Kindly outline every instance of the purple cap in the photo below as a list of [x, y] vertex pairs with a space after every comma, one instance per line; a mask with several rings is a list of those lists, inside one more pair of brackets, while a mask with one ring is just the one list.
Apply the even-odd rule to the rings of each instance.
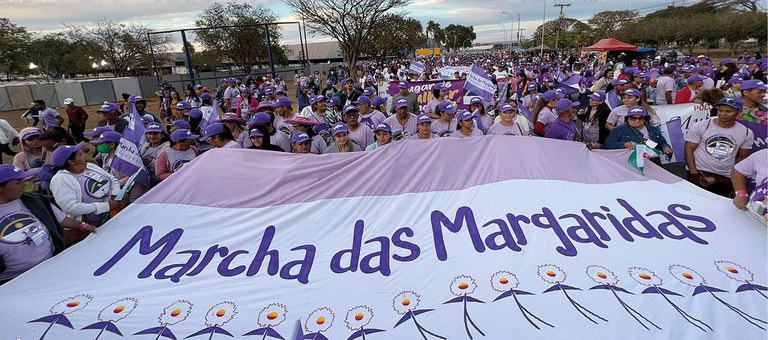
[[408, 88], [409, 85], [407, 81], [404, 80], [399, 82], [398, 87], [400, 89], [404, 89]]
[[282, 107], [288, 107], [292, 106], [293, 103], [292, 100], [286, 97], [281, 97], [277, 99], [272, 105], [273, 108]]
[[129, 102], [133, 102], [136, 103], [142, 101], [146, 103], [146, 99], [144, 98], [140, 95], [134, 95], [129, 98]]
[[635, 68], [629, 67], [625, 67], [622, 71], [622, 73], [629, 74], [633, 74], [636, 70]]
[[370, 105], [372, 102], [369, 96], [361, 96], [353, 103], [356, 104], [366, 104]]
[[723, 105], [729, 106], [737, 110], [742, 110], [744, 105], [742, 99], [735, 97], [726, 97], [721, 99], [713, 106], [715, 107]]
[[532, 82], [528, 84], [527, 89], [528, 91], [537, 90], [537, 84], [534, 82]]
[[387, 100], [385, 98], [378, 96], [374, 98], [372, 104], [375, 107], [377, 107], [381, 105], [386, 103]]
[[170, 138], [174, 143], [179, 141], [182, 140], [196, 140], [201, 136], [193, 134], [188, 130], [190, 129], [178, 129], [171, 134]]
[[470, 105], [474, 105], [476, 104], [483, 105], [482, 99], [479, 97], [472, 97], [470, 100]]
[[463, 121], [471, 119], [473, 119], [475, 115], [473, 114], [475, 113], [468, 111], [464, 110], [460, 110], [462, 111], [459, 111], [457, 118], [458, 121]]
[[395, 106], [397, 109], [402, 108], [407, 108], [409, 105], [407, 98], [401, 97], [397, 99], [395, 103]]
[[513, 111], [517, 111], [517, 106], [509, 103], [506, 103], [501, 106], [500, 111], [501, 112]]
[[103, 133], [96, 139], [90, 142], [90, 143], [95, 145], [112, 142], [113, 143], [119, 143], [120, 140], [122, 136], [120, 133], [113, 131], [110, 130]]
[[373, 76], [372, 78], [370, 75], [365, 77], [365, 82], [374, 82]]
[[333, 126], [331, 135], [334, 136], [335, 136], [340, 133], [348, 133], [349, 131], [346, 124], [342, 123], [338, 123]]
[[196, 90], [205, 88], [204, 87], [204, 86], [200, 84], [198, 84], [194, 86], [195, 91]]
[[145, 129], [145, 133], [154, 132], [161, 133], [163, 132], [163, 128], [161, 124], [156, 122], [152, 122], [147, 125]]
[[178, 129], [190, 129], [191, 127], [189, 123], [187, 121], [178, 119], [172, 122], [170, 125], [177, 128]]
[[308, 134], [304, 132], [296, 132], [292, 135], [291, 139], [291, 143], [300, 143], [305, 142], [310, 140], [310, 138]]
[[185, 112], [184, 115], [189, 116], [193, 118], [200, 118], [202, 115], [202, 111], [198, 108], [194, 108], [189, 111], [190, 112]]
[[202, 94], [201, 93], [200, 98], [203, 100], [209, 100], [213, 98], [211, 94], [207, 92]]
[[735, 64], [734, 60], [730, 58], [726, 58], [719, 62], [720, 65], [732, 64]]
[[145, 126], [150, 123], [154, 122], [154, 121], [153, 117], [149, 116], [142, 116], [141, 118], [142, 122]]
[[628, 109], [627, 116], [648, 116], [648, 112], [647, 111], [644, 107], [640, 106], [633, 106]]
[[273, 95], [274, 93], [274, 89], [270, 87], [269, 87], [265, 89], [264, 92], [265, 95]]
[[703, 80], [702, 76], [694, 75], [692, 76], [691, 76], [686, 80], [687, 84], [693, 84], [697, 82], [702, 82]]
[[262, 137], [265, 135], [258, 129], [251, 129], [249, 134], [249, 138], [254, 137]]
[[236, 113], [230, 112], [228, 112], [223, 115], [219, 120], [221, 122], [230, 122], [238, 124], [244, 124], [247, 122], [242, 118], [238, 117]]
[[374, 130], [373, 130], [375, 134], [375, 132], [384, 131], [392, 133], [391, 132], [391, 128], [389, 124], [385, 122], [382, 122], [375, 126]]
[[742, 92], [744, 90], [750, 90], [755, 89], [759, 90], [766, 91], [766, 86], [762, 81], [755, 79], [751, 79], [753, 80], [747, 80], [742, 82], [741, 88]]
[[363, 96], [369, 96], [373, 95], [376, 91], [373, 87], [366, 87], [363, 92]]
[[51, 165], [55, 167], [64, 168], [67, 161], [72, 155], [84, 147], [84, 141], [75, 145], [66, 145], [58, 147], [51, 155]]
[[553, 90], [549, 90], [542, 94], [541, 97], [545, 102], [548, 102], [552, 100], [564, 98], [564, 94], [560, 93], [557, 92]]
[[90, 137], [94, 137], [98, 136], [107, 131], [113, 131], [113, 130], [104, 126], [99, 126], [88, 132], [83, 133], [85, 134], [83, 135]]
[[555, 104], [554, 109], [558, 114], [561, 114], [572, 108], [578, 107], [580, 105], [579, 102], [573, 102], [568, 99], [561, 99]]
[[590, 98], [597, 101], [605, 101], [606, 97], [605, 93], [601, 91], [597, 91], [599, 92], [595, 92], [587, 96]]
[[34, 176], [34, 173], [28, 171], [24, 171], [20, 170], [9, 164], [0, 165], [0, 183], [5, 183], [11, 180], [28, 179]]
[[337, 96], [332, 96], [328, 102], [328, 106], [332, 107], [336, 107], [341, 105], [341, 101], [339, 97]]
[[354, 80], [351, 78], [346, 78], [343, 82], [343, 84], [349, 83], [353, 83], [354, 85]]
[[43, 133], [42, 132], [40, 129], [34, 128], [32, 128], [28, 131], [27, 131], [23, 134], [21, 139], [24, 140], [34, 136], [39, 136]]
[[728, 82], [728, 84], [732, 85], [735, 84], [739, 84], [743, 83], [743, 78], [737, 75], [733, 75]]
[[694, 68], [693, 66], [689, 65], [684, 65], [681, 70], [685, 73], [689, 73], [693, 72]]
[[629, 82], [625, 79], [616, 79], [614, 80], [610, 83], [614, 86], [624, 85], [628, 83]]
[[219, 79], [219, 83], [220, 85], [224, 84], [228, 82], [228, 79], [226, 78], [221, 78], [223, 79]]
[[190, 103], [185, 101], [181, 101], [176, 104], [175, 107], [178, 110], [182, 110], [191, 109], [191, 105]]
[[326, 83], [326, 85], [333, 85], [333, 82], [331, 80], [327, 80]]
[[692, 72], [697, 73], [703, 73], [704, 71], [705, 70], [701, 67], [694, 67], [692, 70]]
[[346, 115], [351, 113], [352, 112], [358, 113], [359, 112], [356, 106], [352, 104], [345, 106], [343, 110], [343, 115]]
[[456, 113], [456, 107], [452, 102], [448, 100], [444, 100], [444, 101], [437, 105], [437, 109], [450, 115], [452, 115]]
[[263, 112], [260, 112], [255, 115], [254, 116], [248, 123], [249, 126], [257, 125], [258, 124], [267, 125], [269, 124], [271, 120], [271, 116], [267, 113]]
[[417, 124], [427, 123], [431, 124], [432, 123], [432, 119], [429, 116], [425, 115], [419, 115], [417, 118]]
[[326, 101], [326, 97], [322, 95], [318, 95], [310, 98], [310, 104], [313, 105], [314, 105], [321, 102]]
[[201, 141], [205, 141], [212, 137], [212, 136], [220, 134], [224, 132], [225, 130], [225, 126], [221, 123], [212, 123], [205, 127], [204, 131], [203, 132], [203, 136], [199, 138]]
[[109, 102], [102, 105], [97, 111], [98, 112], [104, 112], [119, 111], [119, 107], [117, 104]]
[[623, 92], [622, 95], [623, 96], [627, 95], [632, 96], [639, 98], [641, 97], [641, 94], [639, 90], [632, 88], [630, 88]]

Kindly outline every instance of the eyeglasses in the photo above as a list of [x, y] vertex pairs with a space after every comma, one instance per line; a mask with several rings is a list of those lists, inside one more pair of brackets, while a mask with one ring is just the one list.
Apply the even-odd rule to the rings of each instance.
[[630, 120], [644, 120], [647, 118], [644, 116], [631, 116], [627, 118]]

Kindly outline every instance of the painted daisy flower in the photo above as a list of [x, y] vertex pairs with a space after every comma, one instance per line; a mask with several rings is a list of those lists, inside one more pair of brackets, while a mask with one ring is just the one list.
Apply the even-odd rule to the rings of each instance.
[[393, 307], [397, 313], [402, 315], [405, 314], [409, 311], [416, 309], [420, 301], [420, 295], [412, 291], [401, 291], [393, 300]]
[[631, 267], [628, 271], [631, 277], [636, 281], [642, 285], [648, 286], [652, 286], [654, 285], [658, 286], [662, 284], [662, 279], [653, 272], [645, 268], [639, 267]]
[[492, 275], [491, 280], [491, 286], [495, 291], [500, 292], [505, 292], [518, 287], [519, 285], [519, 281], [514, 273], [507, 271], [498, 271]]
[[451, 283], [450, 289], [452, 294], [456, 296], [461, 296], [468, 295], [473, 293], [477, 287], [475, 280], [471, 276], [465, 275], [460, 275], [455, 277]]
[[125, 298], [112, 303], [106, 307], [99, 313], [98, 318], [101, 321], [107, 321], [115, 323], [123, 319], [129, 315], [136, 307], [138, 303], [138, 300], [134, 298]]
[[286, 307], [284, 304], [276, 303], [272, 303], [267, 306], [260, 311], [258, 319], [258, 325], [261, 327], [275, 327], [282, 323], [282, 322], [286, 320], [287, 312], [288, 312]]
[[607, 285], [611, 285], [615, 286], [618, 282], [618, 278], [613, 272], [602, 266], [596, 265], [591, 265], [586, 268], [586, 272], [589, 277], [594, 281], [599, 284]]
[[730, 278], [734, 280], [742, 282], [746, 282], [753, 281], [754, 277], [754, 274], [746, 268], [743, 267], [733, 262], [729, 261], [715, 261], [718, 271], [722, 272]]
[[305, 328], [308, 332], [313, 333], [317, 333], [327, 331], [331, 327], [335, 317], [335, 315], [330, 308], [326, 307], [322, 307], [316, 309], [310, 314], [305, 323]]
[[692, 269], [688, 267], [676, 264], [670, 266], [668, 270], [676, 279], [684, 284], [688, 285], [692, 287], [697, 287], [707, 282], [705, 280], [702, 276]]
[[345, 322], [347, 326], [350, 330], [355, 331], [367, 326], [370, 322], [374, 314], [372, 308], [365, 305], [361, 305], [353, 308], [348, 311], [345, 318]]
[[215, 326], [219, 327], [232, 320], [237, 313], [237, 309], [235, 304], [230, 301], [223, 301], [213, 306], [207, 313], [205, 317], [205, 324], [208, 326]]
[[86, 305], [92, 301], [92, 296], [87, 294], [80, 294], [63, 300], [55, 304], [50, 310], [51, 314], [69, 314], [88, 306]]
[[558, 284], [566, 280], [566, 273], [556, 265], [548, 264], [537, 266], [537, 274], [545, 281], [551, 284]]
[[180, 322], [185, 320], [191, 313], [192, 305], [189, 301], [183, 300], [178, 300], [173, 303], [165, 308], [159, 317], [160, 324], [165, 326], [174, 325]]

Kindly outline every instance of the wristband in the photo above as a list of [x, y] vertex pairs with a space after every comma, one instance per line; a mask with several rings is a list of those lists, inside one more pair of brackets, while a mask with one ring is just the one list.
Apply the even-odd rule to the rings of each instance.
[[84, 232], [88, 231], [88, 224], [85, 222], [81, 222], [81, 223], [78, 228], [79, 230]]
[[748, 196], [748, 192], [745, 190], [736, 190], [735, 192], [736, 196]]

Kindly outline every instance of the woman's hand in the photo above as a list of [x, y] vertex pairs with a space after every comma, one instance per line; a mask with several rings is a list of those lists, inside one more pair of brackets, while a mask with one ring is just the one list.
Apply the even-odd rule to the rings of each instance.
[[671, 155], [673, 154], [673, 150], [669, 147], [664, 147], [663, 149], [663, 153], [667, 155]]
[[631, 142], [625, 142], [624, 145], [625, 148], [629, 150], [633, 150], [635, 145], [635, 143]]

